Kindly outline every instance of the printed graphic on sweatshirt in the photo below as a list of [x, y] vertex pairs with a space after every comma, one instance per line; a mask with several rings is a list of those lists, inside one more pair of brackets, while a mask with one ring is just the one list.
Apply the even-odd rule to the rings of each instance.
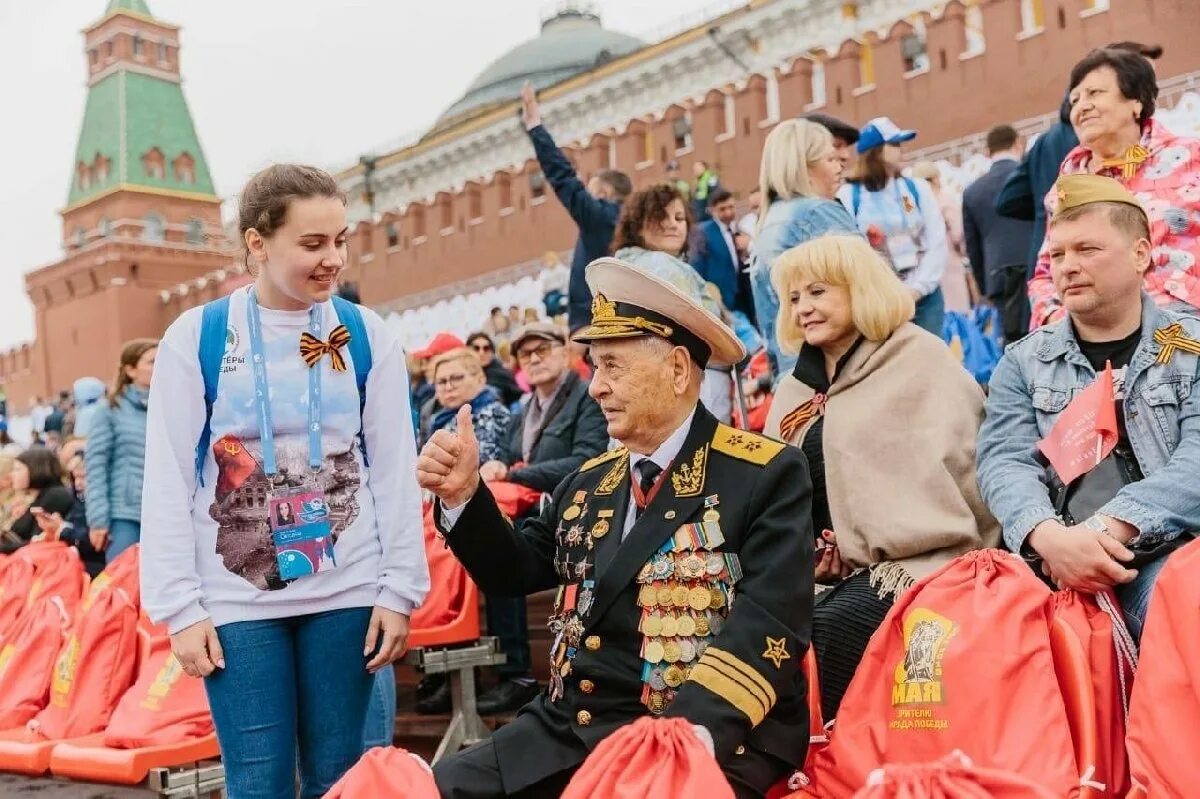
[[[226, 568], [261, 590], [280, 590], [288, 585], [280, 574], [269, 515], [273, 492], [296, 491], [308, 486], [323, 492], [333, 543], [357, 519], [359, 511], [357, 495], [361, 485], [361, 470], [353, 448], [341, 453], [326, 456], [320, 473], [313, 477], [308, 466], [307, 439], [302, 437], [276, 438], [277, 472], [272, 483], [263, 470], [259, 441], [247, 442], [228, 434], [214, 444], [213, 451], [218, 470], [214, 501], [208, 513], [218, 526], [216, 550]], [[327, 437], [324, 451], [329, 452]]]

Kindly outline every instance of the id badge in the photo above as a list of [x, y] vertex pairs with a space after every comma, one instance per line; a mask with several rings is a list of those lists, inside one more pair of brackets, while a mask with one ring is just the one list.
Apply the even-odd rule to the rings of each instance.
[[322, 490], [310, 488], [303, 488], [292, 492], [273, 494], [268, 503], [269, 519], [281, 580], [288, 581], [335, 569], [336, 561], [329, 509]]
[[904, 273], [916, 268], [919, 262], [919, 254], [918, 249], [910, 234], [904, 233], [887, 237], [887, 249], [896, 272]]

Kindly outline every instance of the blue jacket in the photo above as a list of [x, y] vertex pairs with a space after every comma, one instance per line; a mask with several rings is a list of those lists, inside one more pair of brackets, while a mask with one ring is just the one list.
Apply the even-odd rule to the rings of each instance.
[[770, 271], [773, 264], [783, 252], [820, 236], [833, 233], [861, 235], [852, 216], [839, 202], [817, 198], [800, 197], [787, 200], [778, 200], [771, 203], [754, 239], [751, 270], [751, 283], [757, 320], [776, 374], [781, 375], [791, 373], [796, 361], [795, 355], [785, 355], [780, 351], [775, 331], [780, 302], [771, 283]]
[[722, 233], [718, 222], [713, 218], [699, 225], [700, 235], [689, 258], [691, 264], [705, 281], [714, 284], [720, 292], [723, 304], [727, 309], [732, 310], [737, 307], [738, 293], [738, 264], [731, 253]]
[[589, 193], [570, 162], [558, 147], [547, 130], [539, 125], [528, 132], [543, 174], [578, 227], [579, 235], [572, 258], [568, 292], [568, 324], [572, 331], [590, 323], [592, 297], [585, 280], [585, 268], [594, 259], [608, 255], [620, 210], [620, 203], [595, 198]]
[[1034, 142], [1018, 166], [1009, 177], [996, 199], [996, 210], [1001, 215], [1034, 222], [1028, 256], [1028, 275], [1032, 276], [1045, 235], [1046, 219], [1045, 198], [1058, 177], [1062, 163], [1066, 156], [1079, 142], [1069, 120], [1068, 107], [1065, 101], [1060, 110], [1060, 120]]
[[[1126, 485], [1098, 512], [1131, 523], [1141, 532], [1130, 543], [1136, 549], [1151, 549], [1188, 531], [1200, 530], [1200, 409], [1200, 387], [1196, 386], [1200, 364], [1199, 357], [1177, 348], [1164, 365], [1156, 362], [1162, 347], [1154, 339], [1155, 331], [1177, 322], [1191, 339], [1200, 338], [1200, 319], [1159, 308], [1144, 294], [1141, 340], [1125, 372], [1123, 410], [1129, 440], [1145, 479]], [[977, 448], [977, 475], [986, 504], [1002, 524], [1006, 546], [1017, 553], [1036, 524], [1055, 517], [1044, 462], [1037, 453], [1036, 443], [1047, 435], [1072, 398], [1096, 379], [1095, 372], [1079, 348], [1069, 317], [1043, 327], [1008, 348], [993, 374]]]
[[126, 387], [115, 408], [102, 401], [96, 404], [97, 412], [91, 424], [86, 444], [85, 459], [87, 474], [86, 508], [88, 527], [108, 529], [113, 519], [140, 521], [141, 513], [148, 392], [131, 385]]

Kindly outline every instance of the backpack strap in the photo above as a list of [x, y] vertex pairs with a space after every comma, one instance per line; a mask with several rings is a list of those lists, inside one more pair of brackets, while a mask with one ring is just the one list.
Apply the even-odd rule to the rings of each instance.
[[851, 183], [852, 193], [852, 212], [855, 219], [858, 217], [861, 203], [861, 199], [862, 187], [860, 182], [854, 181], [856, 182]]
[[212, 409], [216, 398], [221, 367], [227, 343], [230, 297], [226, 295], [205, 305], [202, 312], [198, 356], [204, 386], [205, 420], [196, 449], [196, 473], [198, 485], [203, 485], [203, 469], [210, 442]]
[[917, 211], [920, 211], [921, 205], [920, 193], [914, 180], [910, 177], [906, 176], [902, 176], [903, 181], [905, 182], [909, 191], [912, 194]]
[[332, 300], [339, 323], [347, 328], [351, 336], [348, 348], [355, 372], [356, 383], [359, 395], [360, 423], [359, 437], [364, 463], [368, 465], [366, 442], [361, 420], [365, 408], [367, 393], [367, 381], [372, 365], [372, 356], [368, 334], [359, 305], [334, 294]]

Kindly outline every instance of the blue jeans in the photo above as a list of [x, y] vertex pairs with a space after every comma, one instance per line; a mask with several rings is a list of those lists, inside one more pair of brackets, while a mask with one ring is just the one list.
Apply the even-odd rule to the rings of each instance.
[[913, 318], [913, 323], [941, 338], [945, 311], [943, 290], [939, 287], [929, 294], [917, 301], [915, 314]]
[[140, 541], [140, 521], [113, 518], [110, 523], [109, 532], [109, 542], [104, 554], [106, 563], [112, 563], [115, 558], [127, 549]]
[[371, 609], [363, 607], [331, 611], [285, 619], [229, 623], [216, 628], [227, 666], [206, 678], [205, 685], [222, 754], [228, 799], [294, 799], [298, 757], [302, 798], [321, 797], [363, 754], [365, 721], [374, 677], [364, 669], [368, 659], [362, 653]]
[[364, 750], [378, 747], [389, 747], [393, 745], [396, 710], [396, 687], [394, 666], [390, 664], [376, 672], [372, 686], [364, 733]]
[[1123, 611], [1127, 627], [1134, 641], [1138, 643], [1144, 626], [1151, 595], [1159, 573], [1167, 561], [1170, 553], [1143, 565], [1138, 571], [1138, 576], [1131, 582], [1116, 588], [1115, 593]]

